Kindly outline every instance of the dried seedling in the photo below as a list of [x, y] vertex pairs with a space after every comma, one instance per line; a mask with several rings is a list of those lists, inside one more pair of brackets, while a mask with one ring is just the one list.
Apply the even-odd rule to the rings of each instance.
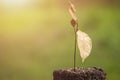
[[79, 28], [78, 30], [78, 19], [76, 15], [76, 11], [77, 11], [75, 7], [71, 1], [69, 1], [69, 6], [70, 4], [69, 11], [69, 12], [72, 18], [71, 23], [72, 27], [73, 25], [75, 36], [75, 40], [74, 53], [74, 70], [75, 72], [76, 62], [76, 47], [78, 43], [78, 47], [80, 51], [80, 55], [82, 59], [82, 62], [84, 62], [84, 61], [90, 54], [92, 47], [92, 43], [91, 39], [88, 35], [88, 33], [87, 35], [84, 31], [83, 33]]

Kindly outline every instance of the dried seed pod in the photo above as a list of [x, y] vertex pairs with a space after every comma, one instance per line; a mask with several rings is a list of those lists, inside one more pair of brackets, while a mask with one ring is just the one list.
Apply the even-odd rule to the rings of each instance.
[[72, 17], [72, 20], [76, 21], [74, 22], [77, 23], [77, 19], [75, 6], [69, 1], [70, 7], [69, 8], [69, 12]]

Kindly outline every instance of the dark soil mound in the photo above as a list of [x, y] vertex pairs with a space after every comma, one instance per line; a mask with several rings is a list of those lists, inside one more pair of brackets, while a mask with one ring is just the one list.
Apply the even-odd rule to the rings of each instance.
[[78, 68], [74, 71], [75, 70], [71, 68], [69, 69], [65, 69], [55, 70], [53, 73], [53, 77], [54, 75], [53, 80], [105, 80], [106, 78], [106, 74], [101, 68], [93, 67], [91, 68]]

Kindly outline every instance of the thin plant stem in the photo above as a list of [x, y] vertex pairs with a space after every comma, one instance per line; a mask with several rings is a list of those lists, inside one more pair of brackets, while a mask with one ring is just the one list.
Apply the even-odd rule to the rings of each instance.
[[74, 72], [76, 69], [76, 52], [77, 40], [77, 35], [78, 25], [78, 23], [76, 27], [74, 27], [75, 39], [74, 52]]
[[77, 39], [76, 30], [75, 33], [75, 39], [74, 52], [74, 70], [75, 72], [76, 62], [76, 49]]

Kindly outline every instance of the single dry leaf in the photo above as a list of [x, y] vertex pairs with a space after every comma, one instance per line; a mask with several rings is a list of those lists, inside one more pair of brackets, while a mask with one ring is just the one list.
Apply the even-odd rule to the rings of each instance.
[[84, 61], [90, 54], [92, 47], [92, 42], [89, 36], [85, 33], [79, 30], [77, 32], [77, 37], [78, 47], [80, 51], [80, 55], [82, 59], [82, 62], [84, 62]]
[[69, 1], [70, 6], [69, 11], [69, 12], [71, 15], [73, 20], [76, 21], [77, 24], [77, 19], [75, 6]]

